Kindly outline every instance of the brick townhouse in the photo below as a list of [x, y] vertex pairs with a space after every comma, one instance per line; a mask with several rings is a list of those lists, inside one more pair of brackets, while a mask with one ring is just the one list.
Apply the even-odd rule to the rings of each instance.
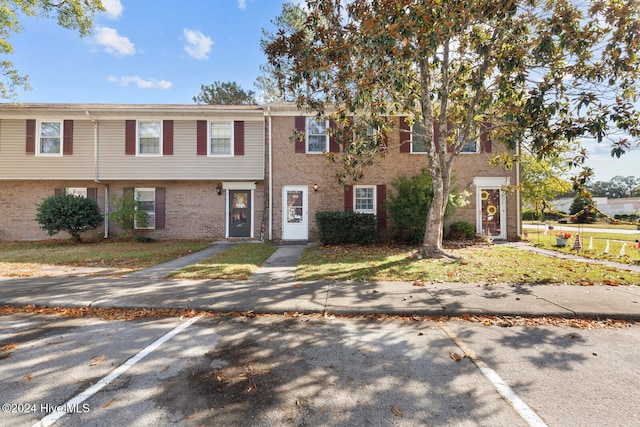
[[[326, 151], [338, 152], [343, 148], [334, 141], [326, 130], [331, 124], [325, 121], [317, 121], [312, 114], [303, 115], [293, 104], [282, 103], [266, 106], [267, 128], [271, 130], [269, 148], [271, 161], [267, 168], [273, 178], [269, 186], [271, 190], [272, 221], [271, 228], [274, 240], [301, 240], [312, 239], [315, 231], [315, 212], [319, 210], [343, 210], [376, 213], [380, 235], [391, 235], [392, 224], [383, 209], [388, 193], [393, 190], [391, 182], [400, 175], [410, 177], [418, 174], [427, 167], [425, 149], [411, 141], [410, 129], [402, 118], [390, 118], [396, 121], [392, 133], [386, 137], [387, 153], [364, 171], [364, 178], [354, 185], [340, 186], [336, 178], [336, 168], [341, 167], [338, 163], [328, 163], [322, 153]], [[459, 209], [447, 221], [465, 220], [475, 225], [478, 233], [490, 234], [493, 238], [516, 240], [521, 233], [519, 192], [504, 191], [504, 185], [516, 186], [519, 182], [519, 171], [517, 167], [509, 170], [489, 165], [496, 153], [505, 151], [505, 147], [493, 143], [484, 133], [477, 141], [471, 141], [457, 158], [454, 168], [454, 187], [471, 193], [469, 204]], [[305, 140], [290, 140], [295, 130], [305, 135]]]
[[[0, 240], [27, 240], [48, 238], [35, 220], [37, 203], [57, 192], [66, 191], [96, 199], [102, 211], [108, 214], [113, 198], [131, 194], [139, 200], [151, 219], [141, 232], [159, 239], [221, 238], [253, 238], [259, 234], [264, 209], [264, 117], [262, 109], [255, 106], [129, 105], [4, 104], [0, 106]], [[93, 234], [108, 236], [119, 232], [107, 219], [102, 228]]]
[[[383, 208], [392, 180], [399, 175], [412, 176], [426, 166], [425, 150], [410, 141], [404, 120], [397, 118], [393, 134], [387, 136], [388, 154], [366, 171], [364, 179], [355, 185], [339, 186], [335, 176], [337, 164], [328, 164], [322, 152], [342, 149], [328, 135], [326, 122], [316, 121], [311, 114], [305, 115], [289, 102], [259, 106], [139, 105], [21, 104], [0, 104], [0, 240], [31, 240], [48, 238], [35, 221], [36, 205], [49, 196], [64, 191], [96, 199], [106, 219], [104, 225], [90, 235], [108, 237], [120, 232], [107, 218], [114, 198], [127, 195], [137, 198], [151, 219], [140, 232], [157, 239], [257, 239], [264, 228], [267, 240], [313, 240], [315, 231], [315, 212], [319, 210], [351, 210], [376, 213], [381, 234], [389, 234], [392, 226]], [[458, 158], [455, 168], [455, 186], [472, 194], [469, 205], [458, 210], [451, 220], [465, 219], [498, 239], [515, 239], [521, 233], [519, 193], [503, 191], [502, 185], [515, 185], [519, 182], [518, 170], [507, 171], [489, 165], [490, 158], [502, 148], [484, 139], [472, 142]], [[294, 129], [306, 136], [293, 142]]]

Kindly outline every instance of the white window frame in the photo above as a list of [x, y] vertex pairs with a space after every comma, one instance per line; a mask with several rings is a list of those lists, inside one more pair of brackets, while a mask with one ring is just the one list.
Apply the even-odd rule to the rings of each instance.
[[[234, 157], [234, 127], [232, 121], [208, 121], [207, 132], [207, 155], [210, 157]], [[224, 125], [222, 124], [229, 126], [229, 153], [224, 154], [212, 153], [211, 147], [212, 131], [212, 126], [215, 125]]]
[[[37, 123], [36, 153], [37, 156], [54, 157], [59, 157], [63, 156], [64, 134], [64, 124], [63, 120], [38, 120]], [[42, 151], [42, 123], [55, 123], [59, 124], [60, 133], [59, 136], [60, 143], [58, 152], [44, 153]]]
[[[137, 120], [136, 125], [136, 155], [144, 157], [159, 157], [163, 156], [163, 120]], [[159, 123], [159, 131], [160, 131], [158, 143], [158, 153], [140, 153], [140, 146], [141, 143], [140, 138], [140, 123]]]
[[[478, 127], [476, 124], [472, 124], [471, 135], [475, 135], [475, 138], [470, 138], [467, 142], [462, 148], [460, 152], [462, 154], [476, 154], [480, 152], [480, 135]], [[465, 147], [466, 147], [472, 143], [475, 143], [475, 150], [471, 151], [465, 151]]]
[[77, 197], [82, 197], [87, 198], [88, 196], [88, 189], [85, 187], [69, 187], [65, 189], [66, 194], [69, 195], [73, 195]]
[[[329, 141], [330, 137], [328, 132], [327, 132], [329, 128], [329, 124], [328, 120], [317, 120], [312, 117], [306, 117], [305, 145], [305, 149], [307, 154], [322, 154], [329, 151]], [[324, 131], [325, 140], [324, 149], [321, 151], [310, 151], [309, 146], [309, 142], [310, 132], [309, 134], [310, 126], [311, 121], [318, 123], [325, 122], [325, 133]], [[319, 136], [323, 134], [313, 134], [310, 136]]]
[[[354, 212], [361, 213], [368, 213], [377, 214], [377, 193], [375, 185], [353, 185], [353, 204]], [[358, 194], [358, 190], [362, 189], [368, 189], [372, 190], [372, 209], [362, 209], [357, 207]]]
[[409, 141], [410, 145], [410, 153], [412, 154], [425, 155], [427, 154], [426, 145], [425, 146], [425, 150], [423, 151], [414, 151], [414, 147], [413, 134], [414, 136], [413, 129], [413, 125], [411, 125], [409, 130], [410, 132], [410, 137]]
[[[136, 220], [134, 215], [134, 229], [155, 229], [155, 223], [156, 223], [155, 219], [156, 212], [155, 214], [156, 206], [156, 188], [134, 188], [134, 199], [139, 202], [139, 194], [143, 192], [148, 192], [153, 194], [153, 211], [147, 210], [146, 211], [149, 217], [149, 224], [145, 227], [139, 227]], [[138, 207], [136, 203], [136, 211]]]

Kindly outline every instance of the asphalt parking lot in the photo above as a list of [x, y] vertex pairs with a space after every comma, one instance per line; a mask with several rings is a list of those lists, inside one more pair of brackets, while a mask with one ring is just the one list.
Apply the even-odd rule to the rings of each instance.
[[502, 328], [475, 323], [282, 316], [175, 318], [150, 318], [128, 321], [110, 321], [93, 318], [68, 319], [34, 314], [13, 314], [0, 317], [0, 394], [2, 398], [1, 426], [50, 425], [77, 426], [224, 425], [231, 426], [370, 425], [485, 425], [500, 426], [531, 425], [636, 425], [640, 423], [637, 360], [634, 355], [640, 344], [639, 327], [592, 329], [552, 326]]

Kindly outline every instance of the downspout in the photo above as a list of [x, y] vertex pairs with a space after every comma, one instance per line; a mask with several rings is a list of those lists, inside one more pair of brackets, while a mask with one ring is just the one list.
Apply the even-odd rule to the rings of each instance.
[[269, 160], [268, 175], [269, 195], [268, 199], [269, 219], [269, 236], [268, 240], [272, 242], [273, 236], [273, 182], [273, 178], [272, 143], [272, 118], [270, 110], [270, 106], [267, 106], [268, 124], [268, 154]]
[[518, 159], [516, 163], [516, 199], [517, 207], [516, 205], [517, 225], [517, 233], [518, 237], [522, 237], [522, 215], [521, 208], [522, 210], [521, 199], [521, 169], [520, 156], [521, 148], [519, 142], [516, 146], [516, 155]]
[[107, 239], [109, 236], [109, 185], [104, 183], [100, 182], [99, 177], [99, 155], [98, 151], [99, 147], [99, 141], [98, 137], [99, 133], [99, 126], [98, 121], [93, 118], [88, 110], [86, 112], [87, 117], [94, 123], [94, 182], [101, 185], [105, 186], [104, 214], [104, 239]]

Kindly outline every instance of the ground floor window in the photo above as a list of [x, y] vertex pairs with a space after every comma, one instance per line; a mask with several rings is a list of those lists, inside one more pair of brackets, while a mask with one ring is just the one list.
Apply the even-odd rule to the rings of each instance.
[[155, 229], [155, 211], [156, 205], [155, 194], [156, 196], [155, 188], [135, 188], [135, 199], [138, 203], [136, 208], [147, 213], [147, 220], [143, 222], [139, 222], [137, 216], [135, 217], [134, 225], [136, 229]]
[[66, 194], [87, 198], [88, 196], [88, 188], [70, 187], [66, 189]]
[[354, 186], [354, 202], [355, 212], [364, 213], [376, 213], [376, 202], [375, 198], [376, 194], [376, 186]]

